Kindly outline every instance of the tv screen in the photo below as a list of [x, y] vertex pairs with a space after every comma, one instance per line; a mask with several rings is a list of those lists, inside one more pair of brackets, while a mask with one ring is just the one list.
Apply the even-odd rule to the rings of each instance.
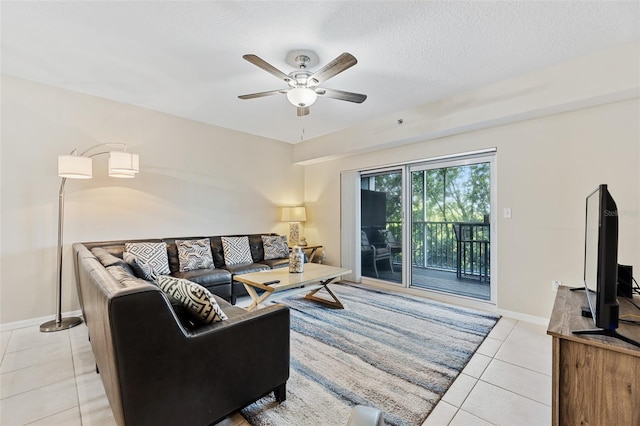
[[615, 330], [618, 326], [617, 277], [618, 266], [617, 261], [618, 239], [618, 214], [616, 204], [608, 190], [607, 185], [602, 184], [586, 198], [584, 280], [585, 288], [590, 309], [596, 327], [609, 330]]

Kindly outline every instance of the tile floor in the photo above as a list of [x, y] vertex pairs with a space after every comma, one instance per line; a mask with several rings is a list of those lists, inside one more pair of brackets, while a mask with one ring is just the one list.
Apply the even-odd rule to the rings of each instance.
[[[29, 327], [0, 333], [0, 424], [4, 426], [32, 425], [63, 426], [88, 425], [115, 425], [99, 376], [95, 371], [95, 363], [87, 338], [87, 331], [84, 324], [68, 330], [54, 333], [40, 333], [38, 327]], [[546, 333], [546, 327], [509, 319], [502, 318], [426, 421], [424, 425], [549, 425], [551, 417], [551, 339]], [[218, 424], [224, 426], [246, 426], [249, 424], [237, 413]]]

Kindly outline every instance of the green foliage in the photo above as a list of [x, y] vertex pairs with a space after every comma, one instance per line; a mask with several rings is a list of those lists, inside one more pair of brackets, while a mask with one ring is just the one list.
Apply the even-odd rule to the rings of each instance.
[[413, 221], [446, 222], [483, 222], [484, 216], [490, 212], [490, 169], [489, 162], [471, 165], [427, 170], [412, 173], [412, 211]]

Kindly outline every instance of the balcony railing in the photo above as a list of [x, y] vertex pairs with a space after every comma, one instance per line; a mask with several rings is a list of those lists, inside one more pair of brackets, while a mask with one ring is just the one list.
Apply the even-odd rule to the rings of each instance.
[[[458, 278], [465, 278], [488, 282], [490, 278], [490, 224], [482, 222], [446, 222], [414, 221], [412, 228], [412, 267], [451, 271], [455, 271]], [[394, 237], [397, 242], [402, 241], [402, 228], [400, 222], [387, 222], [386, 228]]]

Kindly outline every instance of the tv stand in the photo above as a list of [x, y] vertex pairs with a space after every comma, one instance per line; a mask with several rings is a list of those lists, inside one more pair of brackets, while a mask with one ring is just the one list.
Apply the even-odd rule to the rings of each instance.
[[[640, 341], [640, 326], [621, 322], [616, 336], [604, 330], [589, 330], [593, 325], [593, 319], [583, 317], [581, 311], [586, 302], [585, 292], [570, 291], [568, 287], [559, 286], [547, 333], [552, 336], [552, 424], [556, 426], [585, 424], [594, 425], [640, 425], [640, 411], [638, 404], [640, 397], [640, 348], [627, 340]], [[620, 315], [637, 313], [632, 304], [620, 299]], [[636, 304], [640, 304], [640, 297], [634, 297]], [[583, 330], [576, 334], [572, 330]], [[618, 338], [623, 335], [625, 339]]]
[[572, 331], [573, 334], [584, 335], [599, 335], [612, 337], [623, 341], [640, 348], [640, 343], [634, 340], [624, 336], [620, 334], [615, 330], [605, 329], [588, 329], [586, 330], [578, 330]]

